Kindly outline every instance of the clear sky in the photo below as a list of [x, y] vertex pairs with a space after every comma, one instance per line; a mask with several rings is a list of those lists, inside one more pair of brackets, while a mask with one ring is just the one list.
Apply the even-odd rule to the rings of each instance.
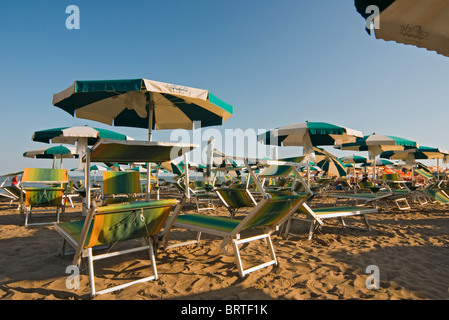
[[[25, 167], [49, 167], [51, 161], [23, 158], [22, 152], [47, 146], [30, 140], [34, 131], [63, 126], [89, 125], [125, 133], [139, 140], [147, 139], [147, 130], [111, 126], [73, 117], [52, 105], [52, 95], [70, 86], [74, 80], [93, 80], [143, 78], [209, 90], [223, 100], [234, 106], [234, 115], [220, 129], [267, 129], [308, 120], [327, 122], [359, 130], [366, 134], [374, 133], [398, 136], [416, 141], [420, 144], [448, 149], [449, 58], [418, 48], [376, 39], [365, 32], [363, 19], [355, 10], [353, 0], [325, 0], [321, 1], [297, 0], [208, 0], [82, 1], [19, 1], [3, 0], [0, 15], [0, 100], [1, 110], [0, 141], [0, 174], [21, 170]], [[70, 5], [78, 5], [80, 12], [80, 29], [66, 29], [66, 7]], [[167, 141], [171, 132], [164, 130], [154, 132], [154, 140]], [[351, 153], [335, 151], [338, 156]]]

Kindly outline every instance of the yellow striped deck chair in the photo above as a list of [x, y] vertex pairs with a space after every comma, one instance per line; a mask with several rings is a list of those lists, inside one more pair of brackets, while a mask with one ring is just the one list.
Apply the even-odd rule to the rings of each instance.
[[[273, 197], [269, 196], [260, 200], [256, 206], [251, 210], [243, 220], [214, 216], [198, 214], [189, 214], [179, 215], [174, 222], [173, 226], [179, 228], [190, 229], [198, 232], [197, 240], [167, 246], [168, 236], [165, 239], [164, 247], [166, 249], [200, 242], [201, 233], [205, 233], [217, 236], [223, 238], [220, 248], [225, 250], [230, 243], [232, 245], [239, 274], [243, 278], [249, 273], [269, 266], [278, 264], [271, 238], [271, 234], [277, 230], [279, 226], [283, 224], [311, 195], [293, 195], [289, 196]], [[258, 240], [266, 240], [262, 242], [267, 244], [270, 257], [270, 260], [247, 268], [244, 267], [240, 252], [239, 245], [252, 242]], [[244, 238], [243, 235], [251, 230], [251, 236]], [[254, 235], [257, 229], [259, 234]]]
[[[72, 265], [80, 266], [81, 258], [87, 258], [91, 296], [112, 292], [135, 284], [158, 279], [154, 252], [157, 248], [158, 236], [174, 206], [179, 203], [175, 198], [166, 200], [156, 200], [145, 202], [137, 202], [126, 204], [119, 204], [97, 207], [94, 201], [85, 220], [60, 223], [54, 226], [56, 230], [63, 238], [62, 254], [66, 254], [66, 243], [76, 250]], [[148, 250], [152, 267], [152, 275], [134, 280], [98, 291], [96, 289], [95, 282], [94, 261], [136, 252]], [[145, 239], [145, 244], [133, 241], [128, 242], [130, 248], [126, 249], [122, 246], [120, 250], [112, 251], [117, 243], [140, 238]], [[99, 250], [104, 249], [105, 245], [109, 247], [106, 253], [93, 254], [94, 249]], [[179, 204], [176, 210], [180, 209]]]
[[[22, 180], [20, 187], [24, 192], [20, 193], [21, 213], [24, 216], [25, 226], [32, 225], [51, 224], [55, 221], [50, 222], [28, 223], [32, 215], [38, 212], [47, 214], [40, 214], [34, 218], [41, 218], [56, 215], [56, 222], [59, 223], [60, 213], [65, 211], [65, 207], [63, 204], [63, 198], [67, 193], [67, 188], [69, 180], [68, 175], [68, 169], [26, 168], [25, 168], [23, 173]], [[44, 209], [34, 209], [41, 206]]]
[[135, 201], [137, 199], [137, 195], [141, 193], [140, 182], [140, 173], [136, 171], [121, 171], [117, 172], [111, 171], [104, 171], [103, 174], [102, 192], [103, 194], [103, 205], [115, 204], [116, 203]]

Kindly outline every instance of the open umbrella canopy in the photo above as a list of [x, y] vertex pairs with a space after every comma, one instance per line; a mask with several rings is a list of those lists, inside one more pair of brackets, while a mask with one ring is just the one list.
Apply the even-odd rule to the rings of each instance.
[[360, 156], [356, 155], [354, 155], [350, 156], [340, 157], [339, 160], [345, 164], [359, 164], [368, 162], [368, 159], [365, 157]]
[[[365, 20], [370, 18], [373, 14], [372, 5], [377, 6], [379, 13], [378, 19], [379, 23], [374, 32], [377, 39], [382, 39], [388, 41], [393, 41], [407, 45], [411, 45], [433, 51], [449, 57], [449, 1], [445, 0], [355, 0], [355, 5], [356, 9]], [[370, 29], [366, 29], [370, 34]]]
[[77, 156], [75, 148], [71, 147], [63, 146], [52, 146], [54, 147], [43, 148], [24, 152], [23, 155], [24, 157], [40, 159], [51, 159], [58, 158], [56, 159], [69, 158], [74, 158], [79, 157]]
[[336, 156], [329, 152], [321, 148], [313, 147], [316, 157], [317, 161], [316, 166], [320, 167], [324, 171], [329, 174], [336, 176], [345, 176], [347, 175], [346, 171], [346, 167], [344, 165]]
[[32, 140], [35, 141], [47, 143], [58, 143], [75, 144], [81, 138], [87, 138], [87, 145], [93, 145], [101, 138], [105, 139], [126, 140], [134, 140], [134, 139], [126, 135], [116, 132], [109, 130], [97, 128], [93, 128], [85, 126], [73, 127], [63, 127], [43, 130], [35, 131], [32, 137]]
[[[384, 166], [395, 165], [396, 163], [396, 162], [381, 158], [377, 158], [375, 161], [375, 165], [378, 166]], [[369, 161], [365, 163], [362, 163], [361, 166], [363, 167], [367, 167], [372, 166], [373, 162], [374, 161]]]
[[415, 148], [418, 147], [417, 142], [393, 136], [385, 135], [371, 134], [358, 139], [353, 143], [347, 143], [335, 146], [336, 149], [344, 150], [359, 151], [368, 151], [370, 160], [374, 160], [376, 156], [380, 155], [383, 151], [396, 151]]
[[429, 147], [425, 146], [420, 146], [417, 148], [410, 149], [399, 151], [386, 151], [381, 154], [380, 157], [384, 158], [402, 160], [406, 160], [411, 158], [409, 157], [413, 157], [413, 159], [425, 160], [426, 159], [447, 159], [449, 156], [449, 151], [438, 148]]
[[355, 142], [357, 137], [363, 137], [362, 132], [344, 127], [322, 122], [304, 122], [283, 126], [266, 132], [258, 136], [258, 140], [263, 143], [268, 144], [282, 146], [306, 146], [310, 145], [315, 146], [322, 146]]
[[304, 148], [303, 153], [310, 161], [316, 161], [313, 146], [323, 146], [355, 142], [357, 138], [363, 137], [362, 132], [344, 127], [322, 122], [308, 122], [299, 123], [283, 126], [266, 132], [258, 136], [258, 141], [269, 145], [288, 146], [301, 146]]
[[233, 114], [233, 107], [218, 98], [208, 91], [194, 88], [144, 79], [127, 79], [120, 80], [75, 81], [73, 85], [53, 96], [53, 105], [79, 118], [89, 119], [110, 125], [132, 127], [149, 128], [149, 136], [152, 129], [192, 129], [194, 121], [201, 121], [201, 127], [221, 125]]

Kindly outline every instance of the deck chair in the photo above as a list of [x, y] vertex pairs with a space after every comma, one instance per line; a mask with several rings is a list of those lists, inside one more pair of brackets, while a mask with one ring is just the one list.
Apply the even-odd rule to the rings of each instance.
[[[25, 226], [34, 225], [51, 224], [55, 221], [38, 223], [28, 223], [32, 215], [37, 212], [45, 213], [47, 214], [39, 214], [39, 217], [56, 216], [56, 223], [59, 223], [60, 213], [65, 212], [65, 207], [63, 204], [63, 196], [67, 193], [68, 177], [68, 173], [67, 169], [52, 169], [30, 168], [25, 168], [20, 186], [22, 193], [20, 193], [20, 209], [21, 213], [24, 217], [24, 222]], [[41, 207], [44, 209], [35, 209]]]
[[[213, 186], [203, 181], [197, 180], [190, 182], [190, 191], [194, 198], [197, 206], [197, 211], [208, 210], [214, 210], [214, 194], [212, 190]], [[199, 207], [201, 202], [205, 203], [207, 205], [204, 207]]]
[[[91, 297], [119, 290], [132, 285], [158, 279], [155, 257], [155, 251], [157, 247], [158, 235], [165, 223], [173, 207], [179, 203], [175, 198], [166, 200], [155, 200], [147, 202], [137, 202], [126, 204], [119, 204], [97, 207], [94, 201], [85, 220], [59, 223], [54, 226], [56, 230], [63, 238], [62, 255], [66, 254], [66, 245], [68, 244], [76, 250], [72, 264], [79, 267], [82, 258], [87, 258], [89, 280], [91, 291]], [[94, 261], [136, 252], [148, 249], [152, 267], [152, 275], [98, 291], [96, 289], [95, 282]], [[145, 244], [130, 241], [131, 248], [115, 251], [111, 251], [116, 243], [134, 239], [145, 239]], [[94, 254], [94, 250], [103, 248], [106, 246], [110, 247], [106, 253]]]
[[412, 209], [407, 199], [412, 193], [411, 187], [408, 186], [406, 181], [403, 180], [398, 174], [394, 173], [395, 174], [383, 174], [382, 179], [384, 183], [387, 187], [393, 194], [388, 198], [394, 201], [396, 205], [399, 210], [405, 210]]
[[[288, 221], [285, 231], [285, 234], [296, 236], [299, 236], [290, 232], [291, 225], [293, 221], [302, 221], [309, 222], [310, 224], [308, 239], [311, 240], [316, 231], [317, 231], [324, 226], [324, 221], [328, 219], [339, 219], [342, 223], [344, 227], [368, 231], [372, 231], [367, 217], [368, 214], [377, 213], [379, 209], [370, 207], [361, 207], [341, 206], [325, 207], [311, 208], [308, 204], [304, 203], [296, 215], [292, 215]], [[347, 224], [344, 219], [349, 217], [360, 217], [365, 226], [365, 228]]]
[[445, 204], [443, 205], [449, 204], [449, 196], [447, 192], [448, 191], [442, 190], [429, 188], [429, 189], [420, 190], [421, 193], [424, 194], [427, 199], [431, 199], [429, 200], [434, 203]]
[[[273, 196], [265, 191], [248, 163], [247, 159], [244, 159], [246, 168], [262, 193], [263, 197], [251, 211], [246, 216], [243, 220], [225, 217], [196, 214], [186, 214], [177, 216], [171, 223], [166, 226], [169, 231], [172, 227], [188, 229], [198, 232], [197, 239], [192, 241], [188, 241], [178, 244], [168, 246], [169, 232], [165, 233], [164, 244], [164, 249], [174, 248], [180, 246], [198, 243], [202, 233], [208, 234], [220, 237], [223, 239], [220, 245], [220, 249], [227, 251], [228, 244], [232, 245], [234, 255], [238, 270], [239, 276], [243, 278], [248, 274], [255, 271], [269, 266], [278, 264], [271, 238], [271, 234], [278, 230], [289, 218], [312, 194], [308, 189], [309, 193], [284, 196]], [[258, 240], [264, 240], [268, 248], [270, 256], [270, 261], [259, 263], [251, 267], [245, 268], [242, 260], [239, 245], [249, 243]], [[300, 175], [297, 169], [293, 167], [295, 174]], [[301, 183], [306, 184], [301, 177]], [[257, 236], [252, 233], [257, 231]], [[251, 234], [249, 237], [247, 233]]]
[[[10, 208], [14, 201], [20, 201], [20, 197], [20, 194], [25, 192], [24, 191], [20, 189], [20, 187], [16, 185], [12, 186], [3, 186], [2, 184], [1, 188], [6, 192], [0, 195], [10, 200], [9, 206]], [[20, 202], [17, 208], [19, 211], [20, 207]], [[24, 194], [22, 195], [25, 196]]]
[[[308, 195], [294, 195], [290, 196], [270, 197], [261, 200], [247, 215], [243, 220], [198, 214], [189, 214], [179, 215], [174, 222], [173, 227], [187, 229], [197, 231], [198, 235], [196, 240], [170, 246], [164, 245], [165, 249], [191, 244], [198, 243], [202, 233], [218, 236], [223, 238], [220, 247], [223, 251], [230, 243], [232, 245], [239, 274], [243, 278], [249, 273], [269, 266], [278, 264], [271, 238], [271, 234], [277, 230], [307, 199]], [[261, 263], [245, 269], [241, 257], [239, 245], [263, 239], [266, 240], [271, 259], [267, 262]], [[258, 235], [241, 238], [242, 234], [251, 230], [261, 230]]]
[[138, 199], [137, 195], [141, 193], [140, 177], [140, 173], [136, 171], [104, 171], [103, 174], [102, 193], [103, 199], [103, 205], [115, 204], [125, 202], [135, 201]]
[[250, 191], [246, 188], [216, 188], [215, 191], [218, 197], [226, 207], [230, 214], [231, 218], [234, 218], [235, 214], [239, 212], [245, 212], [244, 209], [256, 207], [257, 203]]

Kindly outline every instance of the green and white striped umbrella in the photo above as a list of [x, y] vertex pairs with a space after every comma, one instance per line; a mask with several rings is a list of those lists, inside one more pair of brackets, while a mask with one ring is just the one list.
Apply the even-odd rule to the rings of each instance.
[[33, 150], [24, 152], [23, 155], [24, 157], [40, 159], [50, 159], [59, 158], [57, 159], [66, 158], [74, 158], [79, 157], [77, 156], [75, 148], [71, 147], [63, 146], [52, 146], [54, 147], [50, 147]]
[[87, 139], [87, 145], [93, 145], [101, 138], [120, 140], [134, 140], [134, 139], [124, 134], [119, 133], [109, 130], [98, 128], [94, 128], [87, 126], [73, 126], [71, 127], [62, 127], [43, 130], [35, 131], [32, 137], [33, 141], [48, 143], [59, 143], [70, 144], [74, 145], [81, 139]]
[[[399, 151], [418, 147], [418, 144], [414, 141], [409, 140], [402, 138], [393, 136], [385, 135], [371, 134], [358, 139], [353, 143], [348, 143], [335, 146], [336, 149], [344, 150], [359, 151], [368, 151], [368, 157], [372, 162], [374, 168], [373, 172], [375, 173], [375, 168], [376, 162], [374, 161], [382, 152], [387, 151]], [[375, 175], [373, 179], [376, 179]]]
[[[266, 132], [258, 136], [258, 141], [269, 145], [286, 146], [303, 146], [303, 155], [306, 157], [307, 161], [317, 162], [313, 148], [315, 146], [323, 146], [355, 142], [357, 138], [363, 137], [362, 132], [352, 129], [324, 122], [308, 122], [299, 123], [283, 126]], [[309, 181], [309, 172], [307, 181]]]
[[78, 156], [74, 147], [60, 146], [56, 146], [38, 149], [24, 152], [23, 156], [28, 158], [43, 159], [53, 159], [53, 163], [52, 167], [56, 169], [56, 160], [60, 158], [60, 166], [62, 169], [62, 159], [66, 159], [77, 158]]
[[128, 79], [121, 80], [75, 81], [73, 85], [53, 96], [53, 105], [79, 118], [89, 119], [110, 125], [145, 128], [149, 129], [149, 141], [152, 129], [192, 129], [194, 122], [201, 121], [201, 127], [221, 125], [233, 115], [233, 107], [215, 96], [207, 90], [200, 89], [143, 79]]
[[[374, 29], [375, 37], [387, 41], [394, 41], [402, 44], [411, 45], [433, 51], [445, 56], [449, 56], [449, 1], [445, 0], [355, 0], [355, 6], [360, 15], [366, 20], [373, 17], [373, 7], [379, 11], [378, 21], [379, 25]], [[364, 23], [366, 30], [371, 33], [370, 29]]]
[[400, 160], [405, 160], [410, 159], [414, 160], [437, 159], [444, 159], [449, 157], [449, 151], [438, 148], [429, 147], [425, 146], [420, 146], [417, 148], [409, 149], [401, 151], [389, 151], [383, 152], [380, 156], [383, 158], [393, 159]]
[[350, 156], [340, 157], [339, 160], [345, 164], [362, 164], [368, 162], [368, 159], [364, 157], [356, 155], [354, 155]]
[[317, 161], [316, 166], [320, 167], [322, 170], [331, 175], [342, 177], [347, 175], [345, 166], [336, 156], [325, 150], [321, 148], [313, 147], [316, 157]]
[[270, 130], [258, 136], [258, 141], [267, 145], [288, 146], [302, 146], [306, 149], [309, 148], [311, 153], [312, 146], [323, 146], [355, 142], [357, 138], [363, 137], [362, 132], [344, 127], [322, 122], [303, 122], [284, 126]]
[[99, 128], [94, 128], [87, 126], [73, 126], [71, 127], [61, 127], [43, 130], [35, 131], [32, 137], [33, 141], [48, 143], [60, 143], [76, 145], [76, 153], [80, 155], [79, 160], [78, 169], [83, 170], [84, 166], [82, 162], [82, 157], [85, 155], [88, 145], [94, 145], [99, 139], [130, 140], [135, 140], [127, 135], [108, 130]]
[[414, 167], [417, 162], [415, 160], [437, 159], [437, 171], [439, 174], [439, 160], [443, 160], [443, 163], [447, 163], [449, 159], [449, 151], [438, 148], [424, 146], [420, 146], [417, 148], [404, 150], [402, 151], [389, 151], [383, 152], [380, 156], [384, 158], [400, 160], [404, 160], [407, 167]]
[[337, 149], [343, 150], [360, 151], [368, 151], [369, 160], [373, 160], [384, 151], [398, 151], [415, 148], [418, 146], [416, 142], [409, 140], [393, 136], [373, 134], [356, 139], [355, 143], [346, 143], [334, 146]]

